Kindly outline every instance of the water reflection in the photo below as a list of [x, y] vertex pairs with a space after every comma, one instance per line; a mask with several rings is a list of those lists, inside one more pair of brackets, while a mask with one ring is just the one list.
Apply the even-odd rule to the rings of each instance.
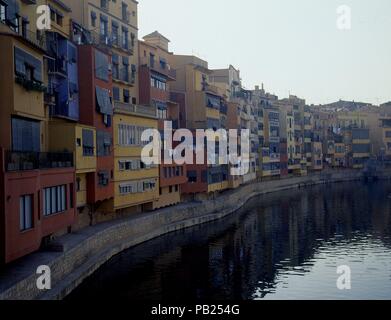
[[[380, 182], [366, 185], [358, 183], [342, 183], [263, 196], [249, 202], [239, 213], [224, 220], [167, 235], [131, 249], [113, 258], [70, 295], [68, 299], [117, 299], [192, 300], [206, 298], [223, 300], [228, 299], [328, 299], [336, 298], [349, 299], [391, 299], [391, 200], [387, 198], [391, 191], [391, 184]], [[336, 269], [338, 265], [349, 265], [352, 270], [352, 291], [339, 291], [336, 286]]]

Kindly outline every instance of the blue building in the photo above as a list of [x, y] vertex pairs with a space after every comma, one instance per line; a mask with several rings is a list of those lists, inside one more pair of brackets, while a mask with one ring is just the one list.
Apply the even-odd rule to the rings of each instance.
[[47, 50], [49, 54], [48, 63], [48, 67], [49, 83], [47, 95], [54, 98], [51, 103], [50, 114], [53, 117], [59, 117], [75, 121], [79, 121], [79, 96], [78, 73], [78, 60], [77, 47], [70, 41], [58, 33], [54, 32], [47, 32]]

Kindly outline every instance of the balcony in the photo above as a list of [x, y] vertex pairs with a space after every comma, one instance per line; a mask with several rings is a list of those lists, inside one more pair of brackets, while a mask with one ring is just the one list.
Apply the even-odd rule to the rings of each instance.
[[143, 116], [144, 117], [157, 118], [157, 109], [154, 107], [150, 106], [138, 105], [126, 103], [118, 102], [114, 102], [114, 111], [118, 113], [123, 113], [133, 115]]
[[39, 34], [29, 30], [23, 30], [21, 27], [21, 36], [25, 39], [30, 43], [45, 51], [46, 51], [47, 47], [47, 44], [46, 37], [45, 33], [41, 33]]
[[113, 33], [104, 35], [99, 33], [90, 31], [90, 44], [101, 46], [108, 48], [117, 48], [122, 50], [130, 54], [131, 55], [133, 55], [134, 49], [134, 44], [129, 37], [124, 38], [124, 36], [117, 33]]
[[71, 168], [74, 166], [73, 161], [73, 153], [61, 153], [39, 152], [26, 152], [10, 151], [6, 151], [5, 156], [6, 167], [6, 171], [11, 172], [21, 171], [36, 170], [44, 169], [65, 168]]
[[[14, 25], [14, 21], [8, 20], [4, 16], [4, 20], [3, 15], [0, 19], [0, 23], [2, 23], [9, 27], [9, 31], [14, 34], [19, 36], [24, 39], [31, 44], [35, 46], [44, 51], [46, 51], [47, 48], [46, 35], [44, 32], [39, 32], [39, 33], [29, 30], [23, 26], [21, 24], [17, 30], [16, 26]], [[21, 0], [28, 4], [35, 4], [35, 0]]]
[[22, 86], [23, 87], [28, 91], [35, 91], [44, 93], [47, 89], [42, 82], [34, 80], [27, 79], [26, 77], [22, 75], [16, 74], [15, 78], [15, 82]]
[[143, 65], [149, 67], [151, 70], [161, 74], [167, 77], [169, 80], [176, 81], [176, 70], [172, 69], [171, 68], [167, 63], [163, 64], [152, 59], [147, 57], [142, 57], [139, 65]]

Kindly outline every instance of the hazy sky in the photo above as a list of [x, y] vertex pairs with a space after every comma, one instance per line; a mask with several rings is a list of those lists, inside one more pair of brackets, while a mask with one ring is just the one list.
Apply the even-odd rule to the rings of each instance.
[[[178, 54], [194, 54], [208, 61], [210, 68], [225, 68], [230, 64], [240, 69], [244, 85], [249, 89], [263, 82], [269, 92], [285, 97], [290, 93], [307, 99], [308, 103], [326, 103], [341, 99], [370, 102], [376, 104], [391, 101], [391, 0], [139, 0], [139, 19], [140, 37], [157, 30], [171, 40], [170, 50]], [[342, 31], [337, 28], [337, 8], [341, 5], [349, 5], [352, 11], [352, 29]]]

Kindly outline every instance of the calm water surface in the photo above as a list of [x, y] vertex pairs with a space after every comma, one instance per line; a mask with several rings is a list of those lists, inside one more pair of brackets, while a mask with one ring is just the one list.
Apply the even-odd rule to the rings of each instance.
[[[187, 300], [210, 299], [391, 299], [391, 201], [388, 197], [391, 193], [391, 182], [379, 182], [367, 184], [355, 182], [327, 185], [263, 196], [252, 200], [239, 212], [223, 220], [166, 235], [121, 253], [105, 264], [66, 299]], [[337, 268], [340, 264], [350, 266], [352, 273], [352, 288], [348, 291], [337, 290]]]

